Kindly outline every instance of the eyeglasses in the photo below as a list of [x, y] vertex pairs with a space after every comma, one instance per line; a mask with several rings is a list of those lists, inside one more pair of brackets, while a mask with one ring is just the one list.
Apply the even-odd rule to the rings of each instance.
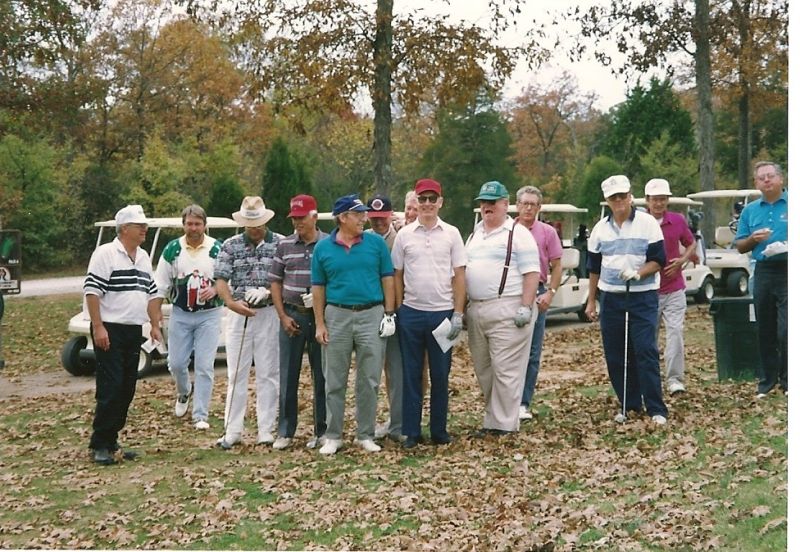
[[420, 195], [417, 197], [418, 201], [418, 203], [422, 204], [423, 203], [430, 203], [432, 204], [437, 202], [439, 197], [438, 195], [433, 194], [431, 195]]
[[775, 178], [778, 174], [773, 172], [773, 173], [764, 174], [757, 176], [757, 180], [760, 181], [766, 181], [766, 180]]
[[518, 207], [527, 208], [536, 208], [540, 207], [540, 203], [530, 202], [519, 202], [521, 203], [517, 203]]
[[493, 205], [496, 203], [496, 200], [492, 200], [482, 199], [478, 201], [482, 204]]

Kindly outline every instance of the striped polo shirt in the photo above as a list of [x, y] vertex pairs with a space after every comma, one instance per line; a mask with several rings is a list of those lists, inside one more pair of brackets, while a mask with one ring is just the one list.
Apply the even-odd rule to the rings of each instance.
[[317, 229], [316, 235], [313, 241], [307, 244], [302, 240], [296, 232], [289, 236], [279, 241], [269, 273], [270, 282], [282, 282], [282, 296], [284, 302], [298, 306], [303, 306], [302, 294], [310, 292], [311, 282], [311, 262], [315, 245], [329, 235]]

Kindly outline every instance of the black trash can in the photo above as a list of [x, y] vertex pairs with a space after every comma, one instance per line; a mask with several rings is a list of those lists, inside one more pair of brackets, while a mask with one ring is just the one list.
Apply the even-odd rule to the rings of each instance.
[[716, 356], [718, 377], [720, 381], [728, 379], [741, 380], [753, 380], [760, 372], [760, 362], [757, 325], [753, 300], [751, 296], [743, 297], [724, 297], [712, 299], [710, 309], [714, 321]]

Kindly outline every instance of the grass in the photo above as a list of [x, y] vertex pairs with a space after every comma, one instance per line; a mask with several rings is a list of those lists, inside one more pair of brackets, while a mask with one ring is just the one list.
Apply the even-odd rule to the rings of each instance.
[[[1, 548], [342, 549], [472, 548], [483, 549], [680, 549], [771, 550], [786, 549], [787, 473], [786, 398], [776, 394], [756, 403], [751, 382], [717, 383], [708, 310], [692, 308], [687, 335], [689, 394], [667, 400], [671, 412], [669, 425], [663, 430], [635, 417], [622, 426], [609, 422], [618, 405], [609, 392], [596, 325], [547, 333], [540, 384], [533, 404], [538, 416], [513, 437], [474, 439], [467, 436], [481, 422], [481, 400], [465, 348], [456, 352], [451, 379], [450, 429], [457, 439], [448, 448], [423, 445], [410, 452], [389, 441], [381, 453], [370, 455], [349, 444], [333, 458], [324, 458], [304, 446], [311, 427], [310, 384], [306, 370], [301, 380], [301, 413], [297, 438], [286, 452], [252, 445], [252, 432], [242, 445], [227, 453], [211, 447], [220, 432], [225, 385], [218, 381], [212, 402], [211, 431], [203, 434], [170, 414], [175, 395], [169, 378], [141, 380], [123, 440], [144, 454], [139, 460], [105, 468], [89, 463], [86, 449], [94, 406], [92, 391], [48, 396], [33, 401], [15, 398], [0, 401], [0, 539]], [[73, 296], [11, 300], [13, 328], [4, 319], [4, 333], [15, 345], [7, 353], [15, 379], [22, 383], [29, 374], [51, 373], [54, 379], [69, 377], [52, 358], [65, 336], [66, 321], [78, 304]], [[43, 343], [26, 345], [25, 340], [38, 335]]]

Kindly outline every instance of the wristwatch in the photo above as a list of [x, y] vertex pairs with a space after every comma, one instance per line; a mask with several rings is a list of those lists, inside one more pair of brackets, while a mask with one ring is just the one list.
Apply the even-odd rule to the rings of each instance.
[[553, 293], [553, 295], [555, 295], [557, 291], [556, 289], [552, 287], [548, 287], [546, 291], [549, 291]]

